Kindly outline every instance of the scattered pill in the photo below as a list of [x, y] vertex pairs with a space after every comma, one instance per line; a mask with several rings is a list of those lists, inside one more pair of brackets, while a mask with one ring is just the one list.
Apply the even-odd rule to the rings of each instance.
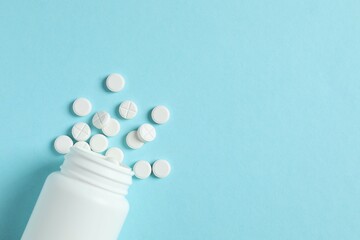
[[127, 100], [127, 101], [122, 102], [119, 107], [119, 112], [120, 116], [124, 118], [125, 119], [131, 119], [135, 117], [138, 111], [137, 105], [132, 101]]
[[116, 119], [112, 118], [111, 118], [107, 124], [102, 128], [102, 131], [105, 135], [110, 137], [115, 136], [119, 133], [120, 129], [120, 124]]
[[69, 152], [71, 147], [73, 146], [73, 142], [71, 138], [70, 137], [65, 135], [60, 135], [62, 136], [57, 137], [54, 143], [54, 147], [57, 152], [61, 154], [65, 154]]
[[140, 179], [145, 179], [150, 176], [151, 172], [151, 166], [148, 161], [143, 160], [139, 160], [141, 161], [137, 161], [133, 167], [133, 171], [135, 176]]
[[137, 131], [132, 131], [128, 133], [126, 137], [126, 142], [129, 147], [133, 149], [138, 149], [140, 148], [145, 144], [139, 140], [137, 136]]
[[106, 150], [108, 146], [108, 141], [106, 137], [104, 135], [100, 134], [95, 134], [97, 135], [92, 136], [90, 140], [90, 146], [92, 150], [92, 151], [97, 152], [102, 152]]
[[84, 116], [88, 115], [91, 111], [92, 109], [92, 105], [90, 101], [88, 99], [84, 98], [77, 98], [73, 103], [73, 107], [72, 105], [73, 111], [74, 113], [79, 116]]
[[73, 145], [76, 147], [83, 149], [89, 150], [89, 151], [91, 150], [90, 146], [87, 142], [83, 141], [78, 141], [80, 142], [77, 142]]
[[91, 135], [91, 130], [88, 124], [87, 124], [83, 122], [79, 122], [74, 125], [72, 129], [72, 134], [75, 140], [80, 141], [86, 141]]
[[158, 124], [163, 124], [165, 123], [169, 120], [170, 116], [170, 111], [164, 106], [158, 106], [154, 108], [151, 113], [151, 116], [154, 122]]
[[156, 131], [154, 127], [150, 124], [143, 124], [138, 128], [137, 133], [137, 135], [140, 141], [141, 140], [143, 142], [148, 142], [153, 141], [156, 137]]
[[[77, 122], [72, 128], [72, 137], [78, 141], [74, 144], [72, 139], [68, 136], [62, 135], [56, 138], [54, 142], [54, 148], [58, 153], [65, 154], [69, 152], [72, 146], [83, 149], [100, 153], [106, 151], [104, 159], [121, 166], [124, 159], [124, 153], [119, 147], [112, 147], [108, 149], [108, 140], [106, 136], [111, 137], [116, 136], [120, 131], [121, 127], [119, 121], [111, 117], [110, 114], [104, 111], [98, 111], [92, 118], [92, 124], [97, 128], [101, 130], [103, 134], [96, 134], [90, 138], [91, 130], [90, 126], [84, 122]], [[141, 160], [134, 164], [133, 169], [135, 176], [140, 179], [145, 179], [149, 177], [152, 172], [157, 178], [165, 178], [171, 173], [171, 166], [167, 160], [157, 160], [151, 166], [149, 162]], [[156, 130], [153, 125], [147, 123], [142, 125], [135, 131], [129, 132], [126, 136], [126, 144], [132, 149], [138, 149], [142, 147], [144, 143], [153, 141], [156, 137]], [[124, 89], [126, 81], [122, 75], [115, 73], [108, 76], [105, 82], [107, 88], [112, 92], [118, 92]], [[87, 116], [92, 110], [92, 103], [87, 99], [82, 97], [76, 99], [72, 105], [73, 112], [79, 116]], [[122, 102], [118, 109], [120, 116], [125, 119], [132, 119], [138, 114], [138, 106], [132, 101], [128, 100]], [[151, 117], [154, 122], [158, 124], [165, 124], [170, 118], [170, 112], [167, 107], [160, 105], [152, 109], [151, 113]], [[86, 142], [90, 137], [89, 143]]]
[[122, 90], [124, 88], [125, 84], [125, 80], [123, 76], [119, 74], [114, 74], [116, 73], [109, 75], [106, 80], [106, 85], [109, 90], [113, 92], [118, 92]]
[[118, 163], [121, 163], [122, 162], [124, 158], [124, 154], [122, 150], [121, 149], [116, 147], [111, 147], [113, 148], [110, 148], [106, 151], [105, 156], [107, 157], [116, 159]]
[[166, 160], [158, 160], [153, 163], [152, 168], [154, 175], [159, 178], [164, 178], [168, 176], [171, 171], [171, 167], [168, 161]]
[[93, 117], [92, 122], [95, 127], [99, 129], [101, 129], [110, 121], [110, 117], [109, 113], [108, 113], [104, 111], [100, 111], [100, 112], [95, 113]]

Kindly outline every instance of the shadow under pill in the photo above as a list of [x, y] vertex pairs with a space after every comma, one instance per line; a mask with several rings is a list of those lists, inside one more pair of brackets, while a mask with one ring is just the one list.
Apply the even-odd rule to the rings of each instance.
[[68, 110], [71, 115], [75, 117], [76, 117], [78, 116], [74, 113], [73, 108], [73, 104], [76, 99], [75, 99], [69, 103], [68, 106]]
[[147, 120], [150, 121], [148, 122], [154, 124], [154, 122], [151, 116], [151, 113], [154, 107], [153, 108], [152, 107], [150, 111], [149, 109], [147, 116]]
[[126, 142], [126, 140], [127, 134], [126, 134], [122, 137], [122, 141], [121, 141], [123, 145], [124, 148], [128, 150], [134, 150], [128, 146]]
[[107, 88], [106, 84], [106, 80], [108, 76], [104, 77], [103, 77], [101, 81], [101, 85], [102, 89], [109, 93], [113, 93]]

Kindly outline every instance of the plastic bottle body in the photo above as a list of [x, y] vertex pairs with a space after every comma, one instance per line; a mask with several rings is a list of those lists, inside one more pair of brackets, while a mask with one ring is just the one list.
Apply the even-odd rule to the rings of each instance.
[[82, 151], [73, 150], [64, 162], [61, 172], [57, 172], [50, 174], [45, 183], [27, 226], [21, 240], [116, 240], [127, 215], [129, 209], [129, 205], [124, 195], [127, 193], [127, 188], [131, 183], [131, 170], [127, 170], [122, 172], [117, 169], [112, 169], [112, 163], [106, 161], [102, 159], [96, 160], [97, 155], [89, 155], [92, 159], [87, 163], [87, 153], [83, 155]]

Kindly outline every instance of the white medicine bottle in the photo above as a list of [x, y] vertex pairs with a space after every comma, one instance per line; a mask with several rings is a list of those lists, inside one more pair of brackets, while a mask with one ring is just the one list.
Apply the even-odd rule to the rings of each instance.
[[106, 161], [102, 155], [74, 147], [72, 147], [69, 154], [65, 155], [65, 160], [61, 167], [61, 171], [50, 174], [47, 178], [28, 223], [21, 239], [22, 240], [116, 240], [127, 215], [129, 208], [129, 204], [125, 197], [132, 182], [132, 177], [133, 173], [130, 168]]

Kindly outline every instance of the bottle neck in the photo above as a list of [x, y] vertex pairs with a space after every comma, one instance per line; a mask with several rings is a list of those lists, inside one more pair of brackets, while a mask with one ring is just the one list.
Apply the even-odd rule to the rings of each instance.
[[61, 167], [61, 173], [69, 177], [75, 178], [79, 180], [103, 189], [110, 191], [114, 193], [123, 195], [127, 195], [128, 191], [128, 187], [132, 184], [132, 177], [133, 173], [130, 168], [124, 165], [115, 165], [114, 163], [107, 161], [105, 156], [86, 150], [80, 149], [76, 147], [72, 147], [69, 153], [65, 155], [65, 160]]

